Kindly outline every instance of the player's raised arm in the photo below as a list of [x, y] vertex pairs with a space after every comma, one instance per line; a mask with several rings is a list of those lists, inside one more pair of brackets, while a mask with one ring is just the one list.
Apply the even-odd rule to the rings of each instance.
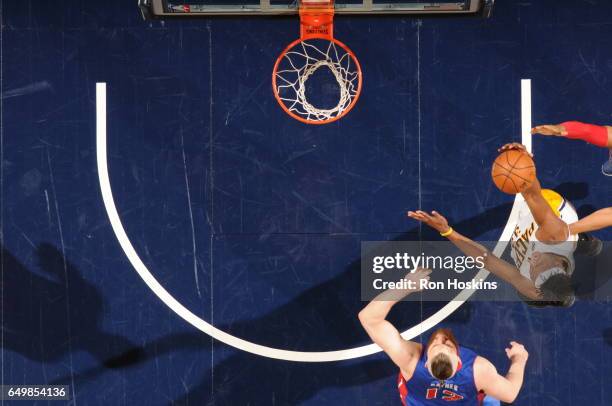
[[539, 226], [536, 237], [543, 242], [549, 242], [566, 241], [569, 236], [569, 230], [567, 224], [557, 216], [542, 195], [542, 190], [538, 178], [526, 189], [521, 193], [525, 200], [535, 221]]
[[506, 353], [511, 362], [510, 367], [506, 376], [499, 375], [493, 363], [482, 357], [478, 357], [474, 364], [474, 378], [477, 389], [482, 390], [488, 395], [506, 403], [512, 403], [518, 395], [522, 386], [525, 368], [528, 357], [528, 353], [522, 344], [511, 342], [510, 347], [506, 349]]
[[539, 134], [553, 136], [565, 137], [571, 139], [580, 139], [597, 146], [607, 148], [612, 148], [612, 126], [603, 126], [588, 124], [576, 121], [569, 121], [555, 125], [543, 125], [534, 127], [531, 131], [532, 134]]
[[[530, 211], [533, 216], [535, 222], [538, 224], [537, 237], [540, 241], [549, 242], [565, 241], [569, 237], [567, 224], [560, 219], [554, 212], [542, 195], [542, 190], [539, 180], [536, 178], [529, 186], [521, 192], [521, 193], [529, 207]], [[510, 143], [500, 147], [499, 152], [503, 152], [512, 149], [520, 150], [530, 154], [524, 145], [517, 143]]]
[[410, 375], [418, 360], [422, 348], [421, 344], [404, 340], [401, 336], [399, 332], [386, 318], [392, 307], [399, 301], [411, 293], [419, 291], [419, 280], [429, 280], [430, 270], [419, 269], [415, 272], [407, 275], [405, 279], [415, 281], [416, 289], [391, 289], [384, 292], [379, 295], [366, 306], [358, 315], [360, 322], [374, 343], [380, 346], [400, 369]]
[[437, 231], [458, 247], [464, 254], [473, 258], [485, 256], [486, 258], [485, 265], [487, 270], [510, 284], [519, 292], [523, 295], [531, 299], [535, 300], [539, 298], [539, 294], [533, 283], [527, 278], [522, 275], [516, 267], [497, 257], [485, 247], [463, 235], [449, 226], [447, 219], [437, 212], [433, 210], [430, 214], [420, 211], [409, 211], [408, 216], [418, 221], [425, 223]]

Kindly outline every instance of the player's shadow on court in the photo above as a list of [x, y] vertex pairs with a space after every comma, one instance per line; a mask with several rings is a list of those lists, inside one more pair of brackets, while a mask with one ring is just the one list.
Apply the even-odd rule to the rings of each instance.
[[80, 272], [51, 244], [40, 244], [35, 251], [39, 266], [30, 270], [5, 248], [1, 246], [3, 263], [3, 321], [4, 349], [16, 352], [29, 359], [42, 363], [62, 361], [69, 352], [84, 351], [90, 354], [108, 368], [117, 368], [139, 362], [142, 357], [141, 351], [126, 338], [111, 334], [102, 330], [99, 322], [101, 318], [104, 304], [102, 296], [94, 286], [82, 278]]
[[[303, 351], [320, 351], [359, 345], [369, 340], [358, 321], [357, 314], [365, 304], [360, 298], [361, 286], [361, 258], [357, 258], [352, 261], [340, 272], [326, 281], [307, 289], [288, 303], [258, 318], [217, 326], [223, 330], [240, 337], [253, 337], [260, 342], [266, 342], [270, 345], [285, 348], [293, 345]], [[504, 227], [513, 204], [508, 203], [487, 210], [473, 217], [453, 222], [456, 228], [475, 238], [487, 232]], [[394, 307], [389, 318], [400, 328], [415, 325], [447, 303], [445, 302], [406, 302]], [[421, 230], [415, 221], [412, 228], [392, 240], [397, 241], [440, 240], [440, 235], [424, 226]], [[464, 324], [470, 321], [470, 304], [466, 304], [451, 316], [448, 321]], [[304, 326], [308, 326], [307, 334], [303, 331]], [[420, 310], [414, 312], [415, 307]]]

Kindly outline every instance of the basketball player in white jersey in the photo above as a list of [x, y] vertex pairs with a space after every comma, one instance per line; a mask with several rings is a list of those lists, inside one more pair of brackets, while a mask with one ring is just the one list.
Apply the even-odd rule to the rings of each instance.
[[[487, 256], [485, 268], [502, 279], [513, 285], [523, 300], [534, 306], [571, 306], [575, 300], [571, 279], [575, 266], [573, 253], [576, 248], [579, 234], [597, 230], [612, 226], [612, 207], [602, 209], [582, 219], [578, 219], [576, 211], [569, 202], [552, 190], [542, 190], [537, 178], [528, 188], [521, 193], [523, 198], [518, 203], [518, 216], [511, 239], [511, 255], [514, 261], [514, 265], [496, 257], [484, 247], [455, 231], [443, 216], [436, 212], [412, 211], [408, 212], [408, 216], [424, 223], [435, 229], [452, 242], [468, 256]], [[500, 148], [500, 152], [513, 148], [527, 152], [523, 144], [513, 143]]]

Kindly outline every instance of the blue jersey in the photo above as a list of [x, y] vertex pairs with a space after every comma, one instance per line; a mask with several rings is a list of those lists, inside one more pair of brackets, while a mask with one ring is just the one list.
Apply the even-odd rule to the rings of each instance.
[[467, 348], [459, 347], [460, 362], [457, 373], [451, 378], [443, 382], [431, 376], [425, 365], [427, 359], [425, 346], [412, 377], [406, 381], [400, 371], [398, 379], [398, 387], [403, 406], [433, 406], [437, 405], [454, 406], [478, 406], [482, 404], [484, 393], [478, 391], [475, 384], [473, 366], [477, 354]]

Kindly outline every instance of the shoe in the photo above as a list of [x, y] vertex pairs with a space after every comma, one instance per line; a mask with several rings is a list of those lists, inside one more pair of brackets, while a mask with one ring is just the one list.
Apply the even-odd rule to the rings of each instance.
[[607, 162], [602, 165], [602, 173], [606, 176], [612, 176], [612, 150], [610, 150], [610, 158]]
[[588, 256], [593, 257], [598, 255], [602, 252], [603, 248], [603, 244], [601, 240], [588, 234], [579, 234], [578, 244], [575, 253], [579, 255]]

